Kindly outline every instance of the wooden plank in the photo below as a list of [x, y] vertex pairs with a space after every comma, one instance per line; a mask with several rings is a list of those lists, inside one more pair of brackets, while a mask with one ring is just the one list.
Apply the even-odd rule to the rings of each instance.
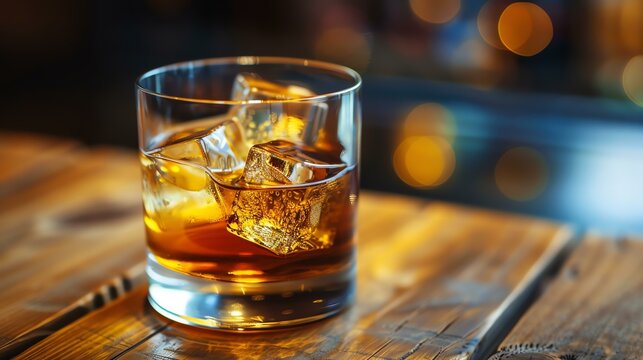
[[65, 325], [120, 295], [142, 281], [144, 253], [145, 249], [141, 209], [139, 169], [136, 157], [132, 154], [113, 150], [81, 151], [69, 156], [73, 161], [28, 186], [12, 192], [0, 200], [0, 292], [0, 306], [2, 317], [0, 324], [0, 358], [16, 354]]
[[[71, 326], [82, 326], [84, 334], [80, 337], [68, 337], [60, 346], [55, 356], [45, 355], [34, 355], [41, 359], [53, 358], [84, 359], [107, 359], [123, 352], [132, 347], [137, 346], [136, 342], [146, 338], [150, 333], [154, 334], [168, 326], [168, 322], [159, 316], [155, 314], [145, 298], [146, 292], [145, 287], [139, 287], [125, 297], [121, 297], [114, 302], [118, 306], [110, 307], [110, 316], [97, 318], [88, 322], [82, 319]], [[110, 344], [106, 344], [105, 348], [101, 349], [101, 355], [97, 357], [97, 349], [89, 348], [83, 344], [90, 343], [106, 343], [105, 339], [111, 339]], [[67, 328], [63, 328], [60, 332], [65, 332]], [[114, 321], [114, 319], [121, 319], [124, 321]], [[30, 356], [23, 354], [18, 357]], [[137, 316], [130, 316], [136, 312]]]
[[[564, 227], [543, 221], [443, 204], [431, 204], [417, 209], [415, 203], [396, 197], [365, 194], [361, 198], [358, 256], [358, 289], [356, 304], [336, 317], [308, 325], [286, 330], [251, 333], [229, 333], [196, 329], [166, 321], [154, 314], [144, 300], [145, 290], [137, 291], [71, 324], [20, 355], [24, 359], [55, 358], [63, 356], [74, 358], [149, 358], [168, 359], [196, 357], [266, 359], [271, 358], [336, 359], [482, 358], [488, 350], [495, 348], [498, 335], [508, 331], [522, 306], [527, 303], [530, 292], [569, 242], [571, 233]], [[367, 225], [374, 211], [374, 205], [388, 214]]]
[[80, 144], [74, 141], [23, 133], [0, 132], [0, 199], [22, 188], [26, 187], [63, 168], [69, 166], [71, 162], [79, 151]]
[[493, 356], [494, 360], [519, 358], [550, 359], [643, 359], [643, 275], [643, 239], [628, 239], [616, 241], [598, 236], [588, 236], [566, 262], [558, 276], [502, 343], [500, 351]]

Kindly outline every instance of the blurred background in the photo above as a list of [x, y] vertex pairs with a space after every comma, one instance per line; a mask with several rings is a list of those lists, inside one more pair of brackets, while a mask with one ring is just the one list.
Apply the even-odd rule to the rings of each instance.
[[78, 139], [90, 145], [104, 144], [137, 148], [134, 79], [146, 70], [177, 61], [220, 56], [263, 55], [302, 57], [326, 60], [351, 66], [363, 74], [363, 109], [362, 188], [401, 193], [537, 215], [618, 234], [643, 231], [643, 0], [547, 0], [528, 2], [487, 0], [235, 1], [161, 0], [134, 1], [64, 0], [53, 2], [25, 0], [3, 3], [0, 13], [0, 57], [3, 94], [0, 101], [0, 130], [28, 131]]

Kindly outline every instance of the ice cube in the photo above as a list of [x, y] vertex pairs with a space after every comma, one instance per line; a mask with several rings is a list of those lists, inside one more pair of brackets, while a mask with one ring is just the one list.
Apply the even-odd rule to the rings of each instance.
[[150, 154], [157, 171], [161, 176], [161, 180], [189, 191], [198, 191], [204, 188], [207, 182], [207, 174], [199, 167], [207, 165], [198, 139], [192, 138], [188, 138], [177, 143], [173, 143], [165, 146]]
[[199, 132], [201, 133], [190, 134], [190, 137], [184, 139], [179, 142], [166, 145], [158, 150], [158, 154], [164, 158], [186, 162], [198, 165], [205, 166], [207, 163], [202, 150], [199, 140], [199, 136], [203, 136], [207, 134], [206, 132]]
[[232, 204], [232, 214], [229, 219], [227, 229], [234, 234], [264, 247], [279, 255], [285, 255], [297, 252], [327, 248], [333, 244], [336, 226], [339, 220], [340, 203], [346, 196], [346, 176], [334, 179], [347, 166], [337, 159], [320, 153], [309, 147], [282, 140], [277, 140], [251, 147], [242, 178], [247, 184], [274, 186], [270, 188], [244, 189], [238, 191]]
[[258, 185], [285, 185], [309, 183], [327, 179], [338, 173], [347, 166], [339, 160], [316, 151], [312, 148], [283, 140], [275, 140], [267, 143], [255, 145], [250, 149], [243, 173], [243, 179], [246, 183]]
[[279, 100], [292, 99], [315, 96], [315, 93], [304, 87], [296, 85], [286, 85], [266, 80], [257, 74], [253, 73], [240, 73], [235, 79], [232, 91], [232, 99], [239, 100]]
[[161, 158], [155, 158], [154, 161], [156, 167], [156, 171], [161, 175], [162, 180], [180, 188], [190, 191], [199, 191], [205, 188], [207, 184], [207, 174], [202, 168], [191, 165], [188, 163], [184, 163], [169, 159]]
[[242, 134], [238, 123], [230, 118], [219, 122], [211, 128], [188, 133], [179, 134], [178, 139], [148, 154], [155, 160], [158, 171], [166, 181], [187, 190], [196, 191], [203, 189], [207, 182], [207, 175], [206, 170], [215, 177], [228, 179], [230, 174], [240, 173], [245, 163], [245, 157], [247, 153], [247, 147], [242, 140]]
[[234, 120], [227, 120], [213, 128], [204, 136], [200, 138], [200, 143], [205, 155], [207, 168], [214, 174], [228, 174], [244, 167], [244, 160], [247, 154], [247, 147], [243, 139], [242, 131], [239, 124]]
[[209, 223], [222, 220], [227, 218], [232, 199], [223, 199], [219, 191], [218, 185], [211, 181], [203, 168], [194, 167], [171, 160], [156, 158], [141, 154], [140, 159], [143, 166], [143, 200], [145, 212], [145, 222], [149, 231], [157, 232], [178, 230], [201, 223]]
[[[247, 141], [252, 145], [265, 142], [271, 139], [280, 138], [295, 141], [300, 141], [306, 144], [314, 144], [320, 132], [323, 128], [328, 110], [328, 105], [320, 101], [308, 100], [295, 102], [281, 102], [237, 105], [231, 109], [231, 114], [241, 121]], [[316, 96], [314, 92], [302, 86], [282, 84], [266, 80], [254, 73], [240, 73], [235, 80], [232, 92], [232, 100], [289, 100]]]
[[237, 192], [232, 208], [232, 213], [228, 220], [227, 230], [232, 233], [265, 248], [278, 255], [287, 255], [304, 251], [318, 250], [327, 248], [333, 245], [337, 226], [341, 218], [341, 209], [342, 199], [346, 198], [347, 184], [347, 176], [324, 183], [294, 188], [270, 189], [244, 189]]

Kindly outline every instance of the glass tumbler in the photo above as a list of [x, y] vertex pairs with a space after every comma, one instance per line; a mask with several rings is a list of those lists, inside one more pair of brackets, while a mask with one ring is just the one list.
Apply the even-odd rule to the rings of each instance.
[[361, 79], [355, 71], [338, 65], [303, 59], [264, 57], [240, 57], [183, 62], [151, 70], [140, 77], [136, 83], [140, 155], [142, 169], [144, 214], [148, 249], [149, 302], [160, 314], [178, 322], [203, 327], [234, 330], [272, 328], [309, 322], [335, 314], [352, 301], [354, 287], [354, 244], [358, 189], [358, 174], [361, 115], [358, 95]]

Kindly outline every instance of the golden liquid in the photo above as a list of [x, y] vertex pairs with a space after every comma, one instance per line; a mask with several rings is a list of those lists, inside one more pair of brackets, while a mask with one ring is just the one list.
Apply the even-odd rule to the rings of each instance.
[[172, 270], [196, 276], [224, 281], [263, 282], [290, 280], [329, 273], [350, 267], [353, 256], [354, 220], [356, 213], [356, 202], [358, 186], [356, 172], [350, 168], [329, 179], [309, 184], [260, 188], [234, 180], [240, 178], [242, 169], [230, 174], [214, 176], [204, 168], [150, 154], [140, 153], [143, 175], [143, 195], [148, 246], [158, 262]]

